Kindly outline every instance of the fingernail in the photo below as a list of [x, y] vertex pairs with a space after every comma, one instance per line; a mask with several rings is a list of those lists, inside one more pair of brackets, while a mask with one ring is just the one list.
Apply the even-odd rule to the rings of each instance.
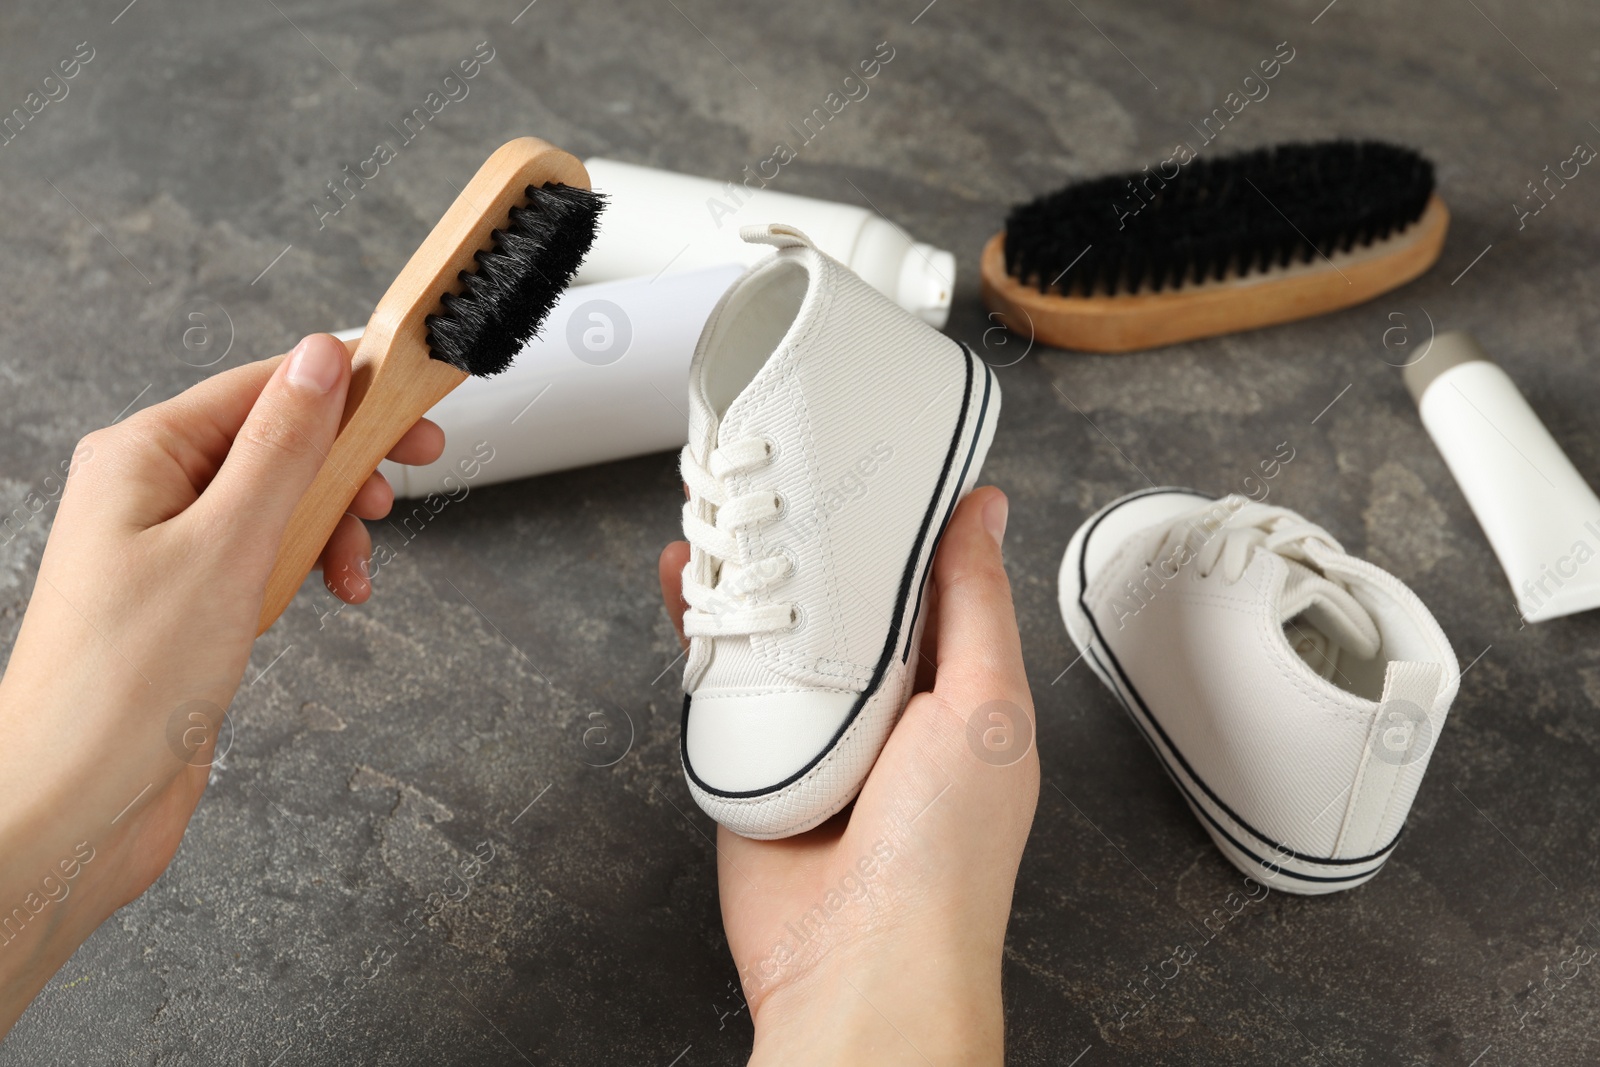
[[291, 352], [286, 377], [291, 384], [325, 394], [334, 387], [342, 370], [343, 354], [335, 350], [336, 343], [323, 335], [313, 335], [302, 340]]
[[984, 506], [981, 517], [984, 526], [998, 546], [1002, 545], [1007, 524], [1009, 508], [1009, 503], [1005, 494], [998, 494]]

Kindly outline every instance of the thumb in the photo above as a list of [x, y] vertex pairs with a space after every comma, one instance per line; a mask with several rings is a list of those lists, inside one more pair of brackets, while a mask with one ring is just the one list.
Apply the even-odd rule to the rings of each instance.
[[683, 619], [688, 606], [682, 595], [683, 571], [689, 560], [690, 549], [686, 542], [676, 541], [666, 546], [659, 557], [658, 566], [658, 576], [664, 603], [681, 644], [687, 647], [687, 641], [683, 632]]
[[[928, 620], [936, 660], [933, 690], [913, 697], [865, 785], [853, 819], [877, 805], [896, 806], [910, 825], [954, 784], [958, 801], [947, 801], [917, 827], [921, 830], [942, 826], [967, 853], [973, 870], [997, 864], [1013, 871], [1034, 810], [1039, 782], [1034, 710], [1022, 657], [1020, 638], [1001, 549], [1009, 505], [1004, 493], [988, 486], [971, 492], [957, 507], [936, 550], [933, 579], [936, 605]], [[902, 804], [889, 795], [898, 792], [915, 799]]]
[[1008, 512], [1008, 500], [998, 488], [986, 487], [973, 491], [959, 504], [938, 548], [933, 570], [938, 596], [935, 688], [941, 697], [956, 707], [974, 706], [991, 700], [1006, 700], [1027, 708], [1031, 703], [1008, 577], [1003, 565], [1001, 548]]
[[305, 337], [286, 357], [265, 384], [236, 435], [223, 463], [199, 501], [212, 518], [252, 545], [277, 550], [292, 512], [318, 473], [338, 433], [351, 375], [349, 354], [344, 344], [326, 333]]

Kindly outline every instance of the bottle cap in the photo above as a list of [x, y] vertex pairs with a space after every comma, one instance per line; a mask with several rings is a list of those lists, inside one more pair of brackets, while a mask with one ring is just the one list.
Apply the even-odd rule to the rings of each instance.
[[936, 328], [943, 328], [948, 319], [953, 294], [956, 264], [953, 254], [924, 243], [913, 242], [905, 254], [899, 274], [896, 302]]

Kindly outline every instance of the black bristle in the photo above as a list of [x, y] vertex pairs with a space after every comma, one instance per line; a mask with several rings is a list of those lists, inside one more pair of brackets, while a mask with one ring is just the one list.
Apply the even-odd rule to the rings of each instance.
[[476, 270], [460, 272], [462, 292], [441, 296], [443, 311], [425, 318], [430, 355], [475, 376], [492, 375], [503, 371], [538, 330], [593, 244], [604, 197], [591, 191], [548, 182], [541, 188], [527, 187], [528, 205], [511, 209], [508, 224], [493, 232], [494, 248], [475, 253]]
[[1172, 288], [1306, 262], [1398, 233], [1420, 217], [1434, 190], [1434, 166], [1415, 151], [1381, 142], [1341, 140], [1258, 149], [1224, 157], [1193, 159], [1169, 179], [1158, 175], [1172, 166], [1082, 181], [1013, 208], [1006, 220], [1004, 254], [1007, 273], [1042, 292], [1110, 294]]

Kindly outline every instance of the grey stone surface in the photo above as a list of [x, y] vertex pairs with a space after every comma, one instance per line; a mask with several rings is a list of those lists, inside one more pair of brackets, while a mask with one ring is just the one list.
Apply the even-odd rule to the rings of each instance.
[[[234, 346], [219, 367], [280, 350], [306, 331], [356, 324], [489, 149], [531, 131], [573, 149], [731, 179], [885, 39], [897, 50], [875, 86], [781, 173], [783, 190], [875, 206], [922, 239], [956, 251], [961, 274], [950, 332], [1012, 362], [977, 303], [976, 254], [1010, 202], [1075, 178], [1159, 160], [1284, 40], [1296, 58], [1207, 150], [1334, 135], [1374, 135], [1418, 146], [1434, 159], [1455, 221], [1439, 267], [1397, 294], [1320, 320], [1132, 356], [1088, 357], [1035, 348], [1002, 372], [1007, 409], [985, 474], [1014, 500], [1007, 551], [1038, 708], [1045, 785], [1016, 896], [1005, 971], [1011, 1061], [1021, 1064], [1572, 1064], [1594, 1062], [1600, 1018], [1593, 967], [1563, 982], [1560, 961], [1597, 939], [1600, 616], [1520, 628], [1504, 578], [1400, 384], [1397, 326], [1471, 329], [1513, 375], [1583, 473], [1600, 482], [1594, 347], [1600, 340], [1600, 176], [1586, 170], [1520, 230], [1511, 204], [1580, 140], [1599, 145], [1600, 12], [1571, 0], [1527, 8], [1503, 0], [1236, 4], [964, 3], [730, 5], [521, 2], [266, 2], [15, 0], [0, 17], [0, 111], [10, 111], [82, 40], [95, 58], [0, 156], [0, 260], [10, 284], [0, 307], [0, 499], [8, 510], [93, 428], [199, 380], [164, 333], [173, 310], [203, 296], [227, 310]], [[439, 515], [382, 575], [379, 597], [320, 626], [309, 593], [260, 644], [231, 716], [237, 734], [168, 874], [85, 944], [0, 1046], [0, 1064], [741, 1063], [751, 1034], [728, 989], [736, 976], [720, 931], [709, 829], [679, 780], [673, 638], [655, 593], [654, 556], [675, 531], [679, 490], [671, 456], [656, 456], [477, 491]], [[1232, 491], [1284, 440], [1296, 451], [1271, 491], [1407, 582], [1431, 605], [1470, 670], [1397, 854], [1371, 885], [1328, 900], [1269, 896], [1208, 937], [1202, 923], [1242, 881], [1218, 856], [1119, 709], [1075, 658], [1055, 610], [1055, 568], [1068, 535], [1090, 510], [1149, 481]], [[496, 50], [482, 76], [324, 229], [310, 205], [482, 40]], [[0, 551], [0, 644], [10, 646], [43, 541], [43, 523]], [[486, 840], [496, 851], [465, 900], [433, 910], [448, 870]], [[604, 720], [633, 746], [616, 765], [596, 769], [582, 733]], [[1197, 955], [1175, 980], [1134, 992], [1183, 943]], [[418, 907], [433, 918], [411, 941], [399, 925]]]

